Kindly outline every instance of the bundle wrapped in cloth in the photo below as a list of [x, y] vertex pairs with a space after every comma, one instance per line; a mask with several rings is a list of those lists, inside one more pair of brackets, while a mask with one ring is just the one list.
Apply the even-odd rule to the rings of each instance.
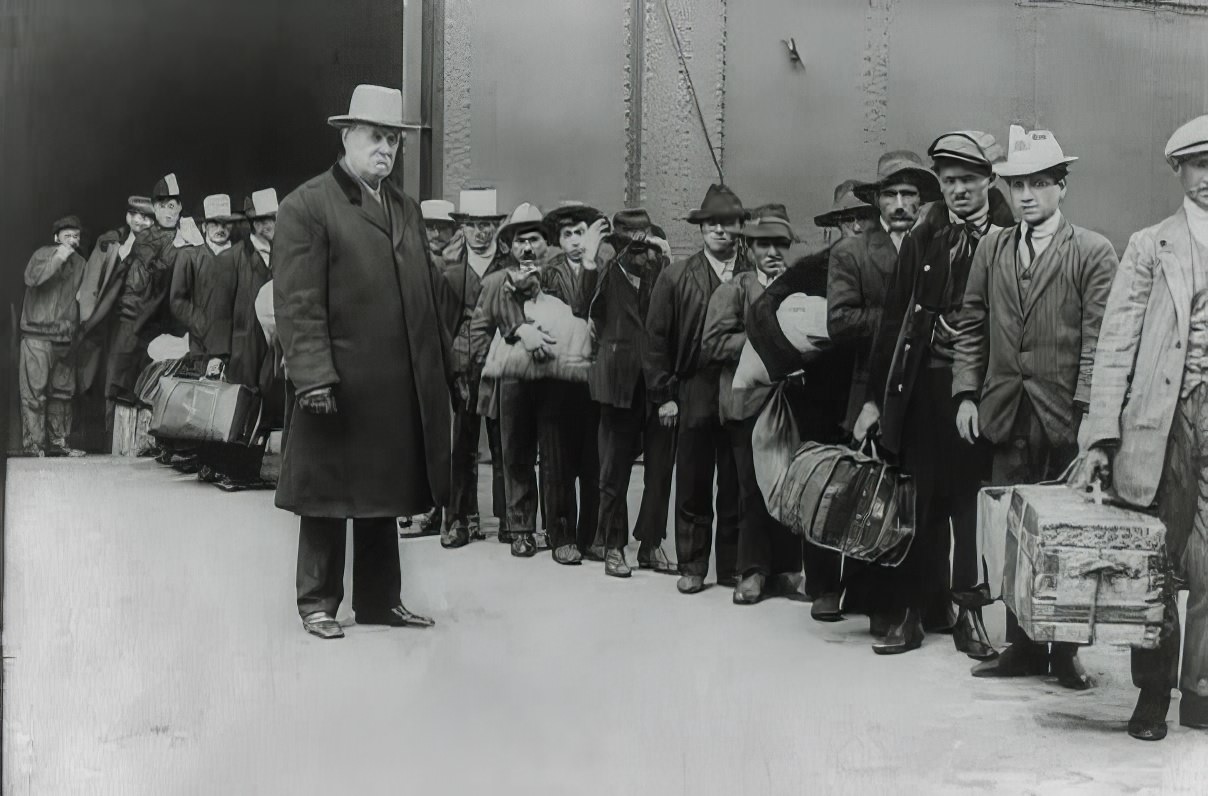
[[808, 362], [826, 350], [829, 343], [827, 328], [827, 301], [825, 297], [811, 296], [804, 293], [793, 293], [785, 298], [775, 312], [775, 329], [761, 329], [757, 318], [748, 319], [748, 339], [741, 353], [732, 385], [735, 390], [746, 390], [772, 384], [773, 380], [759, 352], [761, 339], [774, 335], [787, 341], [800, 356], [803, 363]]
[[536, 362], [522, 344], [505, 342], [497, 331], [489, 349], [482, 373], [483, 377], [490, 379], [509, 378], [530, 381], [542, 379], [552, 379], [586, 383], [591, 360], [591, 340], [587, 321], [575, 316], [568, 304], [540, 290], [534, 273], [519, 278], [512, 283], [512, 290], [517, 297], [523, 299], [524, 314], [527, 321], [546, 333], [556, 341], [550, 348], [554, 356], [546, 362]]

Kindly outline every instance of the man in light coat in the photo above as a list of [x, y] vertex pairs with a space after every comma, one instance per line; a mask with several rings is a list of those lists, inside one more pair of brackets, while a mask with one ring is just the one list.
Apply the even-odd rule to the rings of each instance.
[[448, 501], [452, 379], [451, 339], [460, 317], [456, 298], [430, 261], [419, 205], [390, 181], [404, 126], [400, 90], [364, 85], [355, 89], [348, 113], [328, 120], [340, 130], [344, 153], [333, 167], [299, 187], [280, 202], [273, 245], [272, 266], [277, 328], [289, 381], [284, 452], [275, 505], [300, 516], [296, 599], [305, 630], [325, 640], [344, 636], [335, 614], [343, 598], [346, 521], [353, 519], [353, 610], [358, 624], [431, 626], [434, 622], [403, 607], [395, 519]]
[[[1118, 261], [1110, 242], [1099, 234], [1071, 224], [1059, 210], [1066, 193], [1068, 165], [1078, 158], [1065, 156], [1051, 132], [1011, 127], [1007, 161], [995, 165], [995, 172], [1006, 181], [1020, 224], [991, 231], [977, 247], [956, 328], [952, 392], [960, 401], [956, 419], [957, 430], [970, 446], [983, 437], [993, 446], [991, 483], [999, 485], [1034, 483], [1058, 478], [1077, 454], [1077, 430], [1090, 398], [1092, 366], [1103, 310]], [[1085, 689], [1093, 684], [1078, 660], [1077, 645], [1032, 643], [1008, 609], [1007, 638], [1011, 646], [996, 659], [976, 666], [973, 673], [979, 677], [1023, 676], [1051, 671], [1066, 688]], [[969, 608], [962, 605], [958, 626], [965, 626]]]
[[[1184, 194], [1182, 207], [1168, 219], [1132, 235], [1110, 290], [1096, 351], [1089, 412], [1079, 438], [1086, 455], [1073, 480], [1080, 487], [1095, 478], [1109, 479], [1118, 498], [1143, 509], [1156, 504], [1157, 514], [1167, 528], [1166, 547], [1177, 579], [1168, 589], [1165, 618], [1157, 650], [1132, 650], [1132, 676], [1141, 692], [1127, 731], [1140, 740], [1161, 740], [1167, 733], [1166, 718], [1173, 686], [1181, 688], [1180, 724], [1208, 730], [1208, 474], [1203, 455], [1208, 448], [1208, 118], [1205, 114], [1178, 128], [1166, 144], [1165, 157], [1179, 178]], [[1179, 672], [1180, 637], [1176, 593], [1180, 585], [1189, 591], [1181, 678]]]

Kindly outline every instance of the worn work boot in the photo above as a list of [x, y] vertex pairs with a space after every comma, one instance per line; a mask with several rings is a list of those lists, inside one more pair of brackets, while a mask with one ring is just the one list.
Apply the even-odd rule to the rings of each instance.
[[752, 605], [762, 601], [766, 577], [762, 572], [755, 572], [741, 579], [735, 588], [732, 597], [732, 602], [737, 605]]
[[486, 535], [481, 528], [481, 523], [480, 514], [474, 513], [467, 518], [467, 527], [470, 540], [485, 540]]
[[532, 532], [520, 532], [512, 534], [511, 547], [511, 555], [515, 557], [523, 557], [525, 558], [534, 556], [536, 552], [536, 543]]
[[843, 619], [840, 604], [840, 593], [825, 593], [815, 597], [811, 607], [811, 618], [816, 621], [827, 622], [835, 622]]
[[440, 544], [444, 548], [449, 549], [453, 549], [465, 546], [469, 543], [470, 539], [469, 531], [464, 520], [457, 519], [450, 522], [448, 526], [442, 531]]
[[582, 558], [587, 561], [598, 562], [605, 561], [606, 550], [603, 543], [590, 545], [586, 550], [582, 552]]
[[626, 560], [623, 548], [609, 548], [606, 552], [604, 558], [605, 570], [605, 574], [609, 576], [621, 578], [627, 578], [631, 576], [631, 569]]
[[304, 628], [309, 633], [323, 639], [332, 639], [343, 638], [344, 634], [340, 625], [330, 614], [324, 611], [310, 613], [302, 619]]
[[678, 570], [675, 564], [671, 562], [661, 545], [649, 545], [643, 541], [639, 548], [637, 560], [639, 569], [650, 569], [662, 574], [678, 574]]
[[1166, 717], [1171, 699], [1170, 689], [1142, 689], [1132, 715], [1128, 722], [1127, 730], [1129, 735], [1136, 739], [1146, 741], [1159, 741], [1166, 737], [1168, 731]]
[[565, 565], [577, 565], [581, 564], [583, 557], [577, 545], [571, 544], [558, 546], [553, 552], [553, 558], [557, 563]]
[[703, 591], [704, 587], [704, 577], [700, 575], [686, 574], [681, 576], [677, 582], [677, 588], [680, 593], [685, 594], [694, 594]]

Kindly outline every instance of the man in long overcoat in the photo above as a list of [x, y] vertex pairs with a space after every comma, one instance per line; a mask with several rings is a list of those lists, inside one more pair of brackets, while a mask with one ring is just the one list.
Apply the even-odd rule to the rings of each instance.
[[232, 226], [239, 218], [232, 213], [230, 196], [226, 194], [213, 194], [204, 199], [202, 212], [205, 241], [202, 245], [188, 247], [179, 259], [172, 277], [169, 298], [172, 314], [188, 331], [190, 352], [215, 357], [227, 357], [230, 353], [231, 321], [229, 299], [224, 288], [228, 274], [226, 264], [218, 261], [219, 256], [231, 249], [230, 237]]
[[334, 166], [289, 194], [279, 207], [272, 257], [277, 328], [289, 381], [285, 441], [276, 505], [301, 516], [297, 572], [297, 603], [306, 631], [325, 639], [344, 636], [335, 614], [343, 597], [346, 519], [354, 520], [353, 609], [358, 624], [431, 626], [432, 620], [409, 612], [403, 605], [395, 519], [447, 503], [449, 490], [452, 365], [451, 337], [461, 318], [456, 297], [430, 261], [419, 205], [389, 182], [403, 131], [402, 98], [399, 90], [363, 85], [355, 89], [348, 113], [328, 120], [340, 130], [345, 153]]

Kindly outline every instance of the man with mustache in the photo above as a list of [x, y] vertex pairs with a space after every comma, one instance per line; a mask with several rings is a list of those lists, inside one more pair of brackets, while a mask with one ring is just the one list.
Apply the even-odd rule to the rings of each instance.
[[725, 184], [711, 184], [699, 209], [690, 212], [686, 221], [699, 226], [704, 248], [690, 257], [674, 262], [660, 273], [652, 291], [646, 324], [648, 339], [644, 368], [649, 400], [657, 406], [660, 422], [678, 433], [676, 465], [676, 551], [681, 576], [676, 585], [681, 594], [701, 593], [713, 546], [714, 478], [716, 473], [716, 571], [718, 584], [733, 587], [737, 582], [737, 552], [740, 503], [737, 471], [732, 447], [718, 413], [720, 368], [703, 360], [700, 347], [709, 300], [716, 288], [732, 280], [736, 271], [746, 266], [739, 258], [741, 228], [747, 215], [738, 196]]
[[[957, 131], [939, 136], [928, 149], [944, 200], [930, 206], [904, 240], [871, 353], [867, 399], [853, 433], [861, 441], [879, 421], [883, 446], [897, 457], [916, 485], [915, 535], [905, 561], [884, 573], [895, 612], [887, 635], [872, 645], [877, 654], [899, 654], [918, 648], [923, 642], [925, 612], [938, 604], [946, 617], [952, 614], [951, 591], [971, 592], [980, 580], [976, 543], [976, 496], [989, 471], [989, 452], [983, 444], [970, 445], [959, 437], [956, 427], [957, 403], [952, 396], [952, 369], [959, 332], [955, 329], [975, 251], [987, 233], [1015, 223], [1008, 204], [992, 186], [994, 164], [1002, 158], [1002, 150], [991, 135], [980, 131]], [[966, 612], [952, 630], [957, 649], [979, 660], [995, 654]]]
[[232, 213], [230, 197], [225, 194], [215, 194], [204, 198], [202, 212], [205, 242], [201, 245], [189, 247], [183, 252], [173, 273], [169, 296], [172, 314], [188, 330], [190, 353], [226, 358], [230, 352], [231, 317], [229, 304], [219, 296], [226, 293], [221, 285], [229, 276], [218, 262], [218, 256], [231, 248], [230, 237], [233, 224], [240, 217]]
[[439, 263], [442, 259], [443, 251], [450, 243], [459, 226], [450, 214], [455, 209], [453, 203], [442, 199], [430, 199], [421, 202], [421, 208], [430, 255], [434, 262]]
[[[549, 401], [557, 397], [556, 392], [545, 389], [547, 380], [527, 381], [504, 377], [495, 384], [484, 379], [479, 387], [478, 413], [496, 417], [499, 421], [505, 482], [506, 518], [501, 533], [507, 533], [513, 557], [532, 557], [536, 552], [536, 529], [538, 494], [538, 481], [535, 471], [540, 446], [541, 480], [547, 521], [565, 514], [563, 507], [554, 503], [562, 492], [555, 486], [562, 475], [554, 468], [562, 425], [558, 407]], [[540, 265], [548, 248], [548, 228], [539, 208], [527, 202], [519, 204], [499, 229], [497, 241], [509, 250], [512, 260], [506, 269], [483, 277], [481, 290], [470, 326], [470, 350], [474, 374], [481, 374], [493, 337], [498, 333], [506, 343], [522, 345], [535, 361], [544, 362], [553, 356], [554, 339], [523, 318], [523, 296], [539, 288]], [[560, 527], [558, 537], [550, 536], [557, 563], [574, 564], [582, 560], [572, 540], [565, 536], [566, 528]]]
[[[327, 119], [339, 131], [343, 154], [333, 166], [290, 193], [276, 210], [271, 259], [276, 328], [288, 377], [284, 450], [275, 505], [300, 516], [296, 582], [297, 605], [305, 631], [325, 640], [344, 637], [336, 614], [343, 599], [347, 520], [353, 522], [353, 610], [357, 624], [427, 627], [435, 622], [403, 606], [396, 518], [448, 503], [450, 462], [451, 391], [455, 390], [451, 339], [462, 317], [457, 298], [431, 262], [419, 206], [390, 180], [405, 128], [401, 90], [362, 84], [354, 90], [347, 113]], [[253, 214], [267, 220], [272, 206], [253, 197]]]
[[[1166, 718], [1174, 686], [1180, 688], [1179, 721], [1183, 727], [1208, 730], [1208, 472], [1204, 455], [1208, 447], [1208, 114], [1189, 121], [1172, 134], [1163, 151], [1183, 190], [1183, 204], [1172, 216], [1131, 236], [1110, 291], [1096, 348], [1089, 412], [1079, 436], [1085, 458], [1072, 483], [1078, 488], [1099, 477], [1107, 481], [1118, 498], [1134, 506], [1155, 510], [1166, 527], [1166, 546], [1175, 579], [1167, 584], [1165, 617], [1156, 650], [1132, 649], [1132, 679], [1141, 692], [1127, 729], [1131, 737], [1155, 742], [1167, 736]], [[1176, 593], [1181, 587], [1189, 590], [1180, 676], [1180, 626]]]
[[[842, 239], [831, 248], [827, 275], [828, 335], [834, 343], [855, 347], [856, 357], [843, 428], [852, 432], [867, 392], [871, 344], [879, 324], [891, 282], [897, 270], [898, 252], [905, 236], [917, 220], [921, 205], [940, 197], [935, 176], [924, 167], [918, 155], [906, 149], [884, 153], [878, 161], [877, 181], [853, 186], [855, 198], [878, 209], [879, 219], [864, 226], [862, 234]], [[849, 564], [846, 568], [847, 596], [842, 609], [869, 614], [871, 634], [878, 637], [888, 629], [888, 610], [880, 585], [880, 569]], [[839, 621], [842, 617], [839, 584], [826, 579], [834, 589], [815, 596], [810, 615], [817, 621]]]
[[79, 254], [81, 225], [77, 216], [67, 216], [56, 221], [51, 231], [54, 243], [39, 247], [31, 257], [23, 274], [26, 287], [20, 322], [21, 335], [19, 383], [23, 455], [31, 456], [82, 456], [83, 452], [67, 445], [72, 423], [72, 400], [75, 390], [75, 369], [68, 352], [80, 321], [76, 297], [86, 266], [84, 258]]
[[[995, 172], [1006, 181], [1021, 223], [991, 233], [978, 245], [956, 329], [952, 392], [960, 402], [956, 418], [957, 431], [970, 446], [983, 437], [993, 446], [991, 483], [1009, 485], [1057, 480], [1077, 454], [1078, 429], [1090, 398], [1093, 361], [1103, 311], [1118, 262], [1111, 244], [1100, 234], [1069, 224], [1059, 209], [1066, 194], [1068, 166], [1078, 158], [1066, 157], [1050, 131], [1011, 128], [1007, 161], [996, 165]], [[972, 672], [976, 677], [1005, 677], [1045, 674], [1051, 666], [1062, 685], [1081, 690], [1093, 685], [1077, 658], [1077, 645], [1033, 643], [1008, 608], [1006, 636], [1010, 645], [997, 659], [977, 665]]]
[[786, 254], [797, 237], [790, 224], [785, 206], [779, 204], [768, 204], [756, 208], [741, 234], [747, 245], [748, 269], [736, 274], [731, 281], [716, 288], [709, 299], [701, 345], [702, 363], [720, 368], [719, 397], [719, 417], [730, 439], [738, 481], [741, 512], [737, 551], [737, 572], [741, 579], [735, 587], [732, 599], [735, 604], [745, 605], [760, 602], [767, 592], [768, 579], [776, 575], [799, 572], [802, 564], [800, 541], [770, 516], [756, 480], [751, 435], [758, 416], [758, 406], [740, 406], [732, 389], [735, 369], [747, 338], [746, 320], [751, 306], [771, 283], [784, 274]]
[[[453, 343], [455, 372], [464, 380], [467, 396], [454, 396], [452, 464], [449, 515], [441, 532], [441, 545], [446, 548], [461, 548], [471, 540], [483, 538], [478, 499], [478, 458], [481, 423], [477, 399], [481, 376], [472, 359], [470, 326], [485, 280], [492, 275], [506, 270], [511, 260], [497, 242], [498, 227], [505, 216], [497, 212], [496, 190], [492, 188], [473, 188], [460, 191], [458, 212], [450, 212], [462, 240], [455, 252], [445, 248], [441, 269], [453, 292], [460, 297], [463, 309], [463, 324]], [[501, 533], [506, 509], [502, 453], [498, 420], [488, 417], [486, 423], [492, 458], [493, 515], [500, 519]]]

